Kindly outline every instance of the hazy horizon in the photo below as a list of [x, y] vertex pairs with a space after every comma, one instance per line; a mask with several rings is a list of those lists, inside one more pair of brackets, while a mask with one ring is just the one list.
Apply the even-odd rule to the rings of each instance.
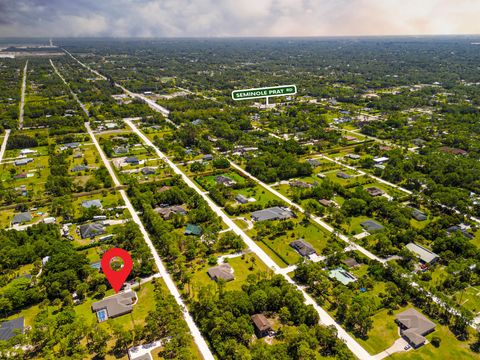
[[228, 0], [217, 3], [213, 0], [105, 0], [100, 2], [93, 0], [79, 0], [75, 2], [60, 0], [20, 0], [16, 1], [0, 0], [0, 37], [105, 37], [128, 38], [186, 38], [199, 37], [203, 38], [234, 37], [330, 37], [476, 35], [480, 33], [477, 15], [480, 11], [480, 2], [473, 0], [426, 0], [419, 2], [412, 0], [252, 0], [237, 1]]

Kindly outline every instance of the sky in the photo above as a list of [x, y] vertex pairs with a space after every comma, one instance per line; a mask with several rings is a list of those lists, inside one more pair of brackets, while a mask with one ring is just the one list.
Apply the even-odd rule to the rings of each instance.
[[239, 36], [339, 36], [362, 35], [419, 35], [452, 34], [480, 34], [480, 0], [0, 0], [0, 37], [89, 37], [93, 36], [122, 37], [216, 37]]

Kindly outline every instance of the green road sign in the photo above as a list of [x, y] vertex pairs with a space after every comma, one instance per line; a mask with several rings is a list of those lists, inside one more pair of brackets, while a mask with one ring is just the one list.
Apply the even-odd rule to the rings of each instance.
[[244, 100], [260, 98], [266, 98], [276, 96], [280, 96], [291, 95], [296, 94], [297, 90], [295, 85], [285, 85], [283, 86], [269, 87], [238, 90], [232, 91], [232, 100]]

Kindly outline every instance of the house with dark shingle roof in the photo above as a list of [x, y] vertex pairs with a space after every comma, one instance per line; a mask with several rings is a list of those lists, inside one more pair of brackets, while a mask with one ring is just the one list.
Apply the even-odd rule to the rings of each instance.
[[123, 161], [127, 164], [133, 165], [137, 165], [141, 162], [137, 159], [139, 158], [133, 157], [128, 157]]
[[32, 219], [32, 217], [30, 213], [28, 212], [24, 212], [15, 215], [12, 221], [12, 225], [19, 224], [20, 224], [31, 221]]
[[421, 211], [417, 209], [413, 209], [411, 215], [415, 220], [420, 221], [424, 221], [428, 218], [426, 214], [425, 214]]
[[90, 224], [84, 224], [80, 225], [79, 229], [82, 239], [95, 237], [96, 236], [101, 235], [105, 233], [105, 230], [102, 223], [92, 223]]
[[294, 213], [290, 209], [276, 206], [273, 207], [257, 211], [251, 213], [252, 219], [259, 222], [261, 221], [274, 220], [283, 220], [294, 217]]
[[370, 195], [374, 197], [383, 195], [384, 193], [384, 191], [376, 187], [369, 187], [364, 190], [370, 194]]
[[339, 178], [345, 179], [349, 179], [353, 177], [352, 176], [344, 172], [340, 172], [342, 171], [339, 172], [335, 175]]
[[227, 176], [221, 175], [217, 176], [216, 176], [215, 180], [217, 184], [221, 184], [228, 187], [232, 186], [237, 183], [236, 182], [236, 181]]
[[178, 205], [173, 205], [175, 206], [171, 206], [163, 208], [159, 207], [154, 209], [155, 212], [162, 216], [165, 220], [169, 220], [172, 216], [173, 215], [178, 214], [185, 215], [188, 213], [187, 212], [182, 206]]
[[229, 264], [224, 263], [215, 267], [210, 268], [207, 272], [209, 276], [212, 280], [217, 281], [221, 279], [225, 281], [230, 281], [234, 280], [233, 270]]
[[19, 334], [23, 334], [24, 332], [24, 316], [7, 321], [4, 321], [0, 326], [0, 340], [2, 340], [6, 341], [15, 336]]
[[312, 245], [302, 239], [298, 239], [290, 243], [289, 245], [293, 248], [302, 256], [306, 257], [310, 255], [315, 254], [316, 252]]
[[78, 166], [74, 166], [71, 170], [72, 172], [76, 172], [88, 170], [89, 168], [88, 166], [84, 165], [76, 165]]
[[426, 340], [425, 336], [430, 333], [434, 331], [436, 325], [422, 314], [413, 308], [410, 308], [401, 313], [397, 314], [395, 322], [396, 321], [400, 328], [400, 332], [403, 338], [405, 338], [413, 348], [417, 348], [424, 344]]
[[384, 226], [372, 220], [367, 220], [360, 223], [360, 225], [366, 230], [371, 232], [378, 231], [384, 229]]

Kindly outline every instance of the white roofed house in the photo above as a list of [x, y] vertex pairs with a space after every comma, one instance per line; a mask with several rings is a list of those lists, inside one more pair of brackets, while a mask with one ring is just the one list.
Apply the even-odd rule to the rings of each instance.
[[437, 261], [438, 261], [439, 257], [438, 255], [429, 250], [422, 246], [418, 245], [414, 243], [410, 243], [406, 245], [406, 248], [416, 255], [420, 261], [421, 262], [425, 264], [431, 264]]

